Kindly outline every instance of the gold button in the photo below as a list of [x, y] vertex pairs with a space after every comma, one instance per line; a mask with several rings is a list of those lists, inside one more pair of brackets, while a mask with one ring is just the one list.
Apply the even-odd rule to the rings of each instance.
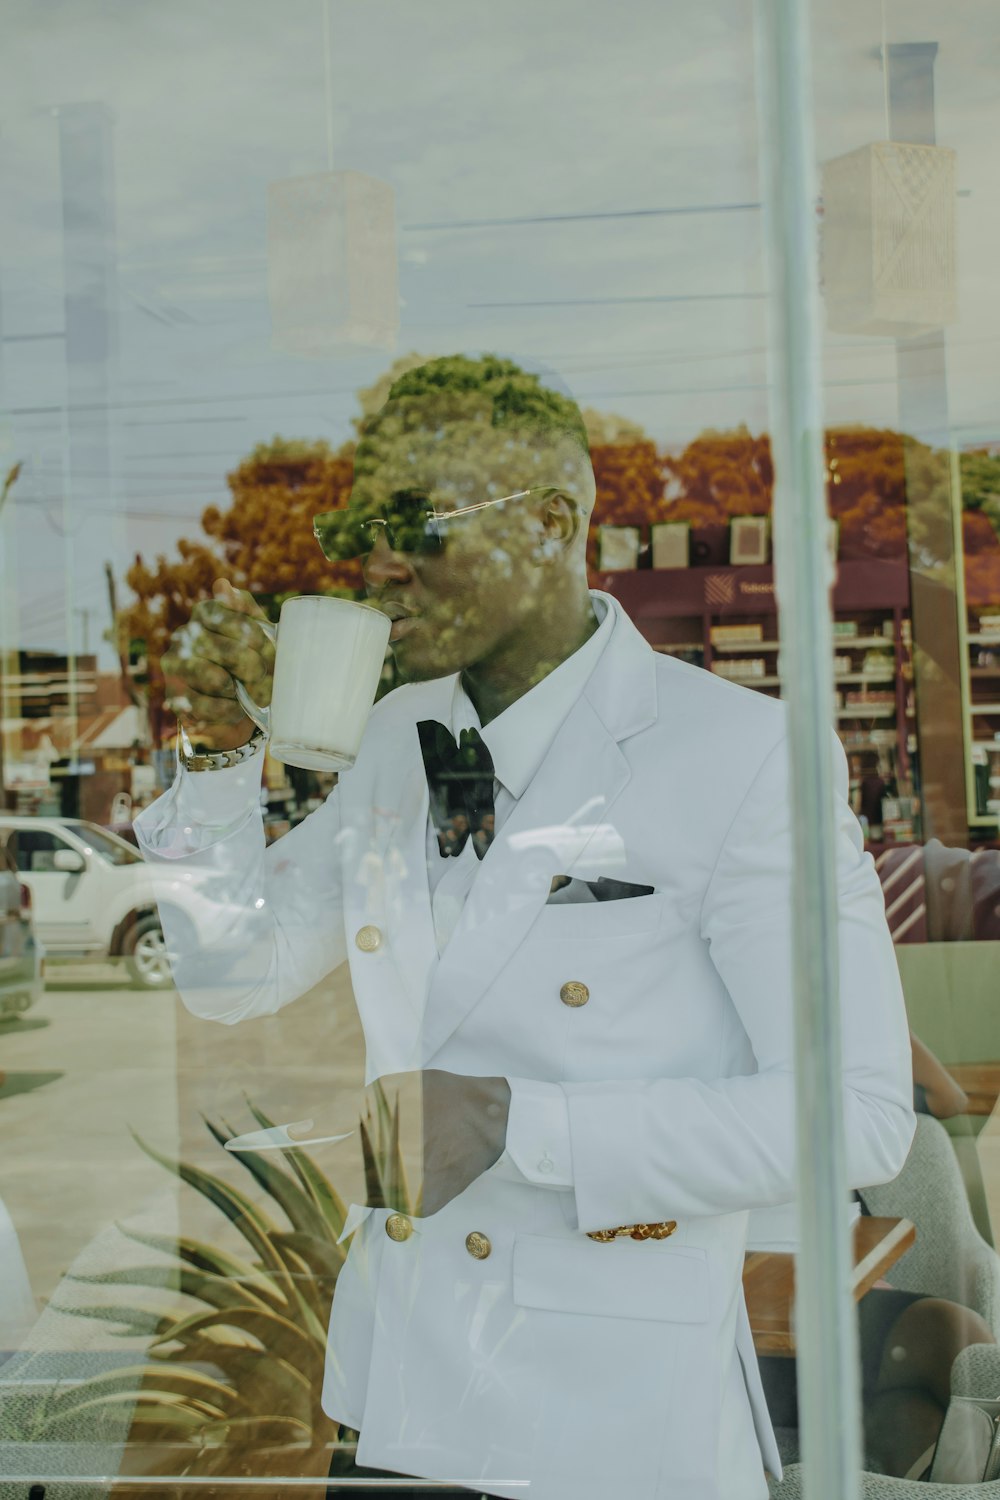
[[569, 981], [562, 985], [560, 992], [560, 999], [566, 1005], [573, 1008], [581, 1007], [587, 1003], [590, 997], [590, 990], [584, 983], [577, 981]]
[[396, 1242], [404, 1242], [413, 1234], [413, 1227], [410, 1221], [405, 1215], [394, 1213], [386, 1220], [385, 1229], [389, 1238]]
[[473, 1231], [466, 1237], [465, 1246], [469, 1254], [474, 1258], [484, 1261], [491, 1253], [492, 1247], [491, 1242], [487, 1236], [477, 1231]]
[[363, 952], [369, 953], [374, 952], [382, 945], [382, 934], [379, 928], [373, 925], [364, 925], [357, 933], [355, 939], [356, 946]]

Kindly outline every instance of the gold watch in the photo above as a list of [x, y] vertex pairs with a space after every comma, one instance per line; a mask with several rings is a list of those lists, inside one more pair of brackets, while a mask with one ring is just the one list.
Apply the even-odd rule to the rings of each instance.
[[253, 758], [267, 738], [261, 729], [256, 728], [247, 742], [231, 750], [217, 751], [195, 751], [184, 725], [178, 725], [177, 759], [180, 765], [191, 772], [211, 771], [235, 766]]

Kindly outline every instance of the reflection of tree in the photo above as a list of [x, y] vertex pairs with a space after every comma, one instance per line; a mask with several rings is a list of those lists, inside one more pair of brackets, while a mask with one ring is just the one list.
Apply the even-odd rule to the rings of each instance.
[[226, 512], [210, 506], [203, 515], [204, 530], [218, 542], [229, 577], [263, 601], [293, 593], [353, 591], [361, 585], [357, 565], [328, 563], [319, 551], [311, 527], [315, 513], [345, 506], [351, 490], [353, 449], [349, 444], [334, 453], [325, 442], [287, 441], [277, 438], [269, 444], [260, 445], [227, 477], [234, 501]]
[[[120, 643], [147, 658], [148, 691], [154, 718], [163, 693], [158, 663], [171, 633], [187, 620], [195, 602], [210, 595], [215, 578], [226, 575], [273, 610], [288, 593], [356, 591], [362, 584], [357, 562], [328, 563], [312, 535], [313, 514], [345, 506], [351, 491], [355, 445], [351, 441], [335, 451], [321, 441], [275, 439], [256, 448], [228, 477], [229, 507], [209, 506], [202, 518], [205, 537], [178, 541], [176, 559], [159, 556], [152, 565], [138, 557], [126, 577], [136, 599], [119, 617]], [[596, 480], [595, 528], [602, 524], [646, 526], [661, 520], [687, 521], [694, 529], [726, 526], [734, 516], [769, 514], [772, 505], [773, 479], [769, 439], [742, 426], [728, 431], [706, 430], [679, 452], [663, 451], [638, 425], [617, 415], [587, 410], [583, 414]], [[844, 427], [826, 433], [829, 512], [838, 521], [841, 559], [906, 558], [908, 541], [915, 564], [932, 576], [951, 551], [950, 456], [885, 428]], [[971, 605], [1000, 603], [1000, 455], [983, 451], [960, 455], [967, 593]], [[512, 463], [503, 429], [483, 432], [476, 390], [447, 396], [463, 407], [445, 427], [447, 437], [460, 442], [467, 428], [477, 435], [468, 485], [497, 486], [506, 475], [485, 471]], [[425, 361], [414, 353], [401, 358], [372, 386], [359, 392], [361, 412], [356, 428], [381, 407], [392, 383]], [[542, 483], [565, 456], [541, 446], [536, 455], [537, 475], [522, 452], [515, 483]], [[537, 398], [535, 378], [511, 367], [509, 402]], [[907, 498], [920, 494], [923, 503], [910, 507], [908, 536]], [[384, 445], [393, 436], [391, 420], [379, 440]], [[492, 464], [490, 437], [499, 445]], [[596, 540], [588, 559], [596, 566]]]
[[754, 437], [745, 426], [726, 432], [708, 430], [690, 443], [679, 455], [666, 460], [671, 489], [670, 520], [689, 521], [693, 528], [727, 523], [734, 516], [768, 514], [771, 507], [773, 479], [769, 440], [765, 435]]
[[1000, 455], [984, 451], [963, 454], [960, 460], [963, 506], [963, 535], [966, 564], [966, 588], [968, 601], [971, 605], [1000, 604]]
[[845, 560], [904, 558], [906, 554], [906, 495], [907, 473], [904, 461], [904, 444], [899, 434], [890, 430], [852, 427], [830, 430], [826, 439], [827, 488], [830, 514], [839, 524], [839, 556]]
[[630, 434], [623, 441], [595, 442], [591, 432], [591, 455], [596, 481], [596, 502], [593, 514], [593, 528], [588, 550], [588, 561], [591, 567], [597, 567], [597, 527], [604, 524], [644, 526], [667, 517], [664, 500], [665, 484], [664, 462], [651, 439]]
[[159, 556], [151, 567], [139, 556], [125, 576], [137, 598], [120, 616], [119, 628], [126, 643], [140, 643], [148, 664], [148, 691], [154, 713], [164, 694], [159, 662], [172, 632], [186, 622], [196, 601], [210, 597], [215, 579], [226, 576], [238, 587], [249, 589], [272, 614], [287, 594], [355, 592], [362, 584], [358, 563], [327, 563], [316, 544], [312, 528], [313, 514], [345, 505], [351, 487], [353, 444], [334, 452], [323, 442], [275, 440], [258, 446], [227, 478], [232, 499], [228, 508], [208, 507], [201, 520], [210, 542], [179, 539], [177, 560]]

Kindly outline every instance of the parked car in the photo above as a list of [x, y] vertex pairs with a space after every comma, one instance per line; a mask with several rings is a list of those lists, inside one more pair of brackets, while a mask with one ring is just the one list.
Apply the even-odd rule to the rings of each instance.
[[82, 820], [19, 816], [0, 812], [0, 845], [13, 859], [19, 879], [30, 889], [39, 939], [49, 955], [123, 958], [133, 983], [146, 989], [163, 989], [173, 981], [159, 913], [169, 907], [174, 915], [174, 929], [185, 923], [201, 939], [210, 926], [217, 946], [227, 924], [219, 919], [223, 913], [210, 894], [210, 872], [172, 872], [169, 867], [147, 865], [134, 847], [103, 827]]
[[20, 880], [14, 858], [4, 849], [0, 847], [0, 1019], [23, 1013], [37, 1000], [42, 991], [44, 951], [35, 934], [32, 910], [32, 895], [28, 885]]

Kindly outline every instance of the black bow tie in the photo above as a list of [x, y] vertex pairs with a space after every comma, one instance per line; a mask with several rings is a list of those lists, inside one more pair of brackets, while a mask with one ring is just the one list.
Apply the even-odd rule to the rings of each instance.
[[[474, 839], [475, 854], [481, 859], [492, 839], [492, 832], [482, 826], [484, 816], [494, 814], [494, 765], [488, 748], [476, 729], [463, 729], [457, 742], [446, 726], [436, 721], [420, 721], [417, 726], [430, 795], [431, 814], [437, 829], [442, 856], [460, 855], [471, 833], [483, 835]], [[456, 830], [451, 822], [455, 814], [465, 815], [466, 828]]]

